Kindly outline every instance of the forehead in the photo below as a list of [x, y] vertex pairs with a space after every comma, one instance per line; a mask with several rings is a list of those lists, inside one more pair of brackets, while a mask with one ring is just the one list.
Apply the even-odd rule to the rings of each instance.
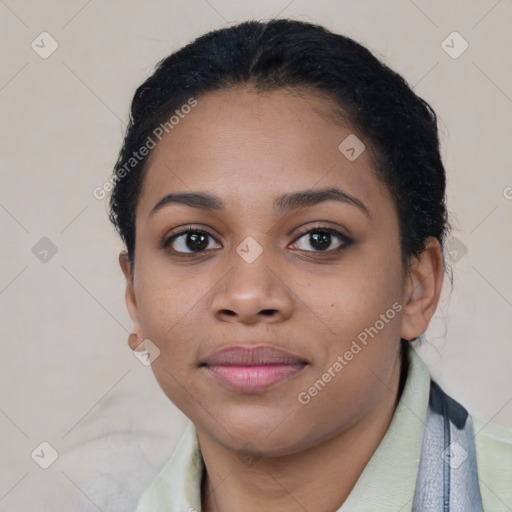
[[[374, 172], [369, 143], [347, 120], [336, 118], [334, 114], [339, 107], [329, 98], [316, 93], [283, 89], [263, 93], [239, 87], [207, 93], [197, 98], [197, 105], [166, 133], [151, 152], [146, 165], [146, 174], [139, 202], [138, 214], [146, 216], [162, 195], [172, 191], [189, 192], [197, 190], [208, 190], [224, 197], [226, 203], [240, 206], [241, 200], [261, 203], [261, 207], [272, 206], [273, 197], [297, 190], [340, 186], [348, 193], [362, 197], [371, 205], [377, 202], [390, 199], [387, 191]], [[347, 145], [355, 148], [357, 158], [353, 159], [354, 152], [346, 153]]]

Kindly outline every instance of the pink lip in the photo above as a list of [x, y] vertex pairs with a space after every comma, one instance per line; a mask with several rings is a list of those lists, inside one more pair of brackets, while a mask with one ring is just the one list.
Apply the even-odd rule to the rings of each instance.
[[207, 373], [229, 389], [239, 392], [254, 393], [262, 391], [277, 383], [287, 379], [296, 374], [306, 366], [307, 362], [297, 356], [270, 346], [249, 347], [244, 346], [231, 347], [221, 350], [206, 358], [201, 366], [205, 367]]

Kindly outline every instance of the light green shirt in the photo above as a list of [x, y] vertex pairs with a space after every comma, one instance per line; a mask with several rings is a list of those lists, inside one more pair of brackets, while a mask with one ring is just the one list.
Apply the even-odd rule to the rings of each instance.
[[[410, 368], [404, 388], [388, 429], [382, 440], [346, 500], [337, 512], [411, 512], [421, 452], [423, 435], [430, 388], [430, 376], [428, 368], [409, 344]], [[194, 425], [189, 423], [171, 459], [150, 485], [141, 498], [136, 512], [201, 512], [201, 482], [204, 466]], [[472, 416], [474, 427], [478, 469], [484, 512], [512, 512], [512, 430]]]

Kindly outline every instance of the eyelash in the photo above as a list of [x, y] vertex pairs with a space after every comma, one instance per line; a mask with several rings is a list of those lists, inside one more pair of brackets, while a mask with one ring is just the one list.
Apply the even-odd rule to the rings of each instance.
[[[292, 243], [294, 244], [306, 234], [318, 232], [331, 234], [338, 238], [341, 243], [340, 246], [335, 249], [320, 251], [308, 251], [300, 250], [305, 252], [317, 254], [324, 258], [324, 254], [328, 256], [336, 255], [351, 245], [355, 241], [334, 228], [318, 225], [319, 226], [309, 227], [299, 233]], [[205, 230], [196, 228], [194, 230], [193, 226], [189, 226], [189, 229], [178, 232], [164, 239], [163, 240], [160, 245], [162, 249], [168, 249], [171, 244], [178, 238], [189, 233], [199, 233], [210, 237], [215, 240], [215, 237]], [[205, 251], [192, 252], [188, 253], [176, 251], [172, 251], [175, 255], [186, 258], [199, 256], [205, 253]]]

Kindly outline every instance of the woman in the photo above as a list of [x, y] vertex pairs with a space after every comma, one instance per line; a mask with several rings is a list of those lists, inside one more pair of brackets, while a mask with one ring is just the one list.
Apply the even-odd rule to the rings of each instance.
[[426, 102], [414, 94], [403, 79], [355, 41], [312, 24], [283, 19], [264, 22], [251, 21], [206, 34], [162, 61], [153, 75], [139, 87], [132, 102], [131, 119], [115, 169], [110, 217], [127, 246], [118, 259], [127, 281], [126, 304], [134, 324], [129, 347], [145, 352], [163, 392], [191, 421], [175, 453], [140, 500], [138, 511], [365, 511], [488, 511], [512, 509], [512, 436], [510, 430], [478, 421], [431, 380], [428, 370], [409, 344], [426, 331], [438, 303], [444, 272], [442, 249], [448, 227], [445, 203], [445, 171], [440, 157], [436, 115]]

